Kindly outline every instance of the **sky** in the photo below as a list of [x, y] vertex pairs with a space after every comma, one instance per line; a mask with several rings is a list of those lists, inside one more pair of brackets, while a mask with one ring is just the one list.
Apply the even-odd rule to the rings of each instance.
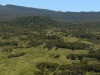
[[11, 4], [16, 5], [29, 7], [38, 8], [46, 9], [58, 11], [74, 11], [78, 12], [83, 11], [100, 11], [100, 0], [0, 0], [0, 4], [4, 4], [3, 5], [7, 4]]

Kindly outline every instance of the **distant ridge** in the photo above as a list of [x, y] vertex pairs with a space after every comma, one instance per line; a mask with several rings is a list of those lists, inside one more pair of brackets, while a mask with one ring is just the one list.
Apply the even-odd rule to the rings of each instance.
[[62, 21], [66, 20], [64, 21], [69, 20], [99, 20], [100, 18], [100, 12], [92, 12], [94, 11], [90, 12], [67, 12], [57, 11], [42, 9], [34, 8], [21, 6], [6, 4], [8, 5], [0, 5], [0, 18], [4, 18], [2, 19], [6, 18], [10, 18], [24, 16], [47, 16], [52, 18], [56, 20], [64, 20]]

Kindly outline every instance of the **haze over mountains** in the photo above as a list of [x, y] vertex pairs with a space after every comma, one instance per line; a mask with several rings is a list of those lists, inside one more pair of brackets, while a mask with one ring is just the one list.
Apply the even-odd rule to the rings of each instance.
[[14, 5], [7, 5], [3, 6], [5, 5], [0, 5], [0, 18], [10, 18], [14, 17], [27, 16], [48, 16], [56, 20], [96, 20], [100, 19], [100, 12], [63, 12], [50, 10], [42, 9], [27, 7], [20, 6]]

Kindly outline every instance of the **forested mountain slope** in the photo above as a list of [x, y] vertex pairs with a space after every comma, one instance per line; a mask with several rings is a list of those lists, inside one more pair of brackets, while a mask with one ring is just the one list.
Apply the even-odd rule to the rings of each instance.
[[21, 16], [48, 16], [54, 19], [59, 20], [65, 21], [68, 20], [89, 20], [94, 19], [92, 20], [96, 19], [94, 20], [100, 19], [100, 12], [65, 12], [55, 11], [43, 9], [33, 8], [20, 6], [12, 5], [4, 5], [6, 6], [0, 5], [0, 18], [9, 18]]

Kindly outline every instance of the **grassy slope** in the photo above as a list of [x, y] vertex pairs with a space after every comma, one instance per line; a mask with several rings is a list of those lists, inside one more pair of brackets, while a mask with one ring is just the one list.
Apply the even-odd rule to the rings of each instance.
[[[20, 27], [18, 28], [14, 27], [14, 28], [11, 28], [15, 31], [16, 31], [17, 34], [20, 34], [19, 36], [14, 36], [9, 39], [11, 40], [5, 40], [1, 38], [0, 37], [0, 42], [13, 41], [17, 41], [18, 43], [18, 47], [13, 47], [13, 46], [11, 47], [13, 51], [10, 53], [6, 52], [2, 52], [2, 49], [3, 51], [6, 47], [7, 49], [10, 48], [6, 46], [4, 47], [0, 47], [0, 75], [34, 75], [35, 71], [37, 71], [36, 64], [38, 63], [45, 62], [49, 62], [61, 64], [69, 64], [78, 63], [81, 61], [79, 60], [75, 60], [67, 59], [66, 56], [70, 54], [88, 54], [89, 51], [87, 50], [73, 50], [69, 49], [59, 48], [56, 50], [54, 49], [56, 48], [54, 48], [50, 50], [47, 50], [49, 49], [43, 47], [43, 45], [36, 47], [24, 48], [27, 46], [27, 42], [29, 41], [22, 40], [22, 42], [19, 38], [21, 37], [22, 39], [25, 38], [26, 40], [27, 35], [22, 35], [19, 33], [22, 32], [22, 31], [28, 34], [32, 33], [30, 34], [34, 35], [34, 29], [33, 31], [31, 30], [26, 30], [24, 31], [24, 29], [21, 31]], [[74, 42], [78, 42], [76, 41], [88, 44], [90, 44], [92, 49], [96, 50], [100, 49], [100, 44], [96, 44], [86, 39], [78, 38], [71, 36], [72, 35], [66, 36], [62, 36], [65, 34], [59, 31], [57, 32], [58, 31], [53, 31], [53, 29], [48, 29], [46, 33], [49, 37], [49, 35], [54, 35], [59, 36], [64, 39], [65, 42], [69, 42], [73, 43]], [[25, 55], [17, 57], [8, 58], [7, 56], [11, 55], [12, 54], [18, 54], [21, 53], [25, 53]], [[91, 64], [92, 63], [99, 63], [98, 61], [91, 60], [91, 61], [87, 62]], [[54, 58], [55, 55], [60, 55], [60, 57], [58, 58]], [[7, 28], [6, 30], [8, 29], [8, 30], [9, 31], [4, 31], [6, 32], [10, 33], [13, 31], [10, 32], [9, 29], [10, 31], [11, 27], [10, 29]], [[87, 75], [91, 75], [94, 73], [87, 73]], [[38, 21], [37, 24], [38, 25], [41, 25], [42, 22], [40, 22], [40, 24], [38, 24]], [[30, 21], [29, 23], [31, 24], [30, 18], [29, 20]], [[47, 22], [48, 22], [47, 19], [45, 19]], [[43, 22], [44, 24], [46, 23], [45, 22]], [[49, 24], [49, 23], [46, 24], [46, 25]], [[16, 21], [15, 24], [17, 23]], [[40, 18], [39, 20], [41, 20]], [[44, 19], [42, 20], [44, 21]], [[52, 75], [52, 73], [50, 74]], [[33, 23], [34, 25], [34, 22]], [[50, 24], [51, 26], [51, 23]], [[21, 47], [23, 48], [20, 48]]]
[[[77, 63], [80, 61], [78, 60], [74, 60], [76, 61], [66, 59], [66, 55], [74, 53], [75, 54], [85, 54], [89, 52], [85, 50], [86, 51], [80, 50], [80, 51], [78, 50], [74, 51], [66, 49], [67, 50], [61, 49], [55, 50], [53, 49], [49, 51], [46, 49], [41, 48], [43, 47], [40, 47], [36, 48], [30, 48], [26, 49], [28, 48], [18, 49], [14, 49], [12, 53], [11, 54], [22, 52], [28, 53], [25, 55], [20, 57], [10, 58], [8, 60], [7, 55], [8, 55], [10, 54], [2, 53], [0, 51], [0, 61], [1, 59], [0, 64], [0, 75], [33, 75], [33, 73], [34, 73], [36, 69], [35, 67], [37, 63], [42, 62], [50, 62], [62, 64], [68, 64]], [[54, 57], [56, 54], [60, 54], [60, 57], [58, 58], [54, 58]], [[20, 74], [20, 73], [24, 73], [25, 74]]]
[[[86, 50], [75, 50], [73, 51], [69, 49], [62, 49], [60, 48], [57, 50], [56, 51], [54, 47], [52, 50], [49, 50], [45, 48], [43, 48], [42, 44], [41, 46], [34, 48], [36, 47], [28, 48], [19, 48], [13, 49], [13, 50], [10, 54], [13, 54], [24, 52], [27, 53], [23, 56], [19, 57], [7, 58], [7, 57], [9, 54], [9, 53], [1, 52], [0, 53], [0, 75], [34, 75], [35, 71], [37, 70], [36, 68], [36, 64], [42, 62], [50, 62], [62, 64], [67, 64], [78, 63], [81, 61], [79, 60], [71, 60], [66, 58], [67, 55], [70, 54], [86, 54], [89, 52]], [[72, 37], [70, 38], [68, 37], [67, 41], [70, 42], [68, 41], [73, 42], [71, 41], [75, 42], [77, 38], [78, 41], [78, 38]], [[61, 56], [58, 58], [54, 58], [55, 54], [56, 55], [58, 54]], [[87, 73], [87, 75], [92, 75], [88, 73]], [[2, 49], [1, 47], [0, 49]]]
[[[79, 60], [75, 60], [67, 59], [66, 56], [70, 54], [86, 54], [90, 51], [86, 50], [74, 50], [74, 51], [70, 49], [66, 49], [58, 48], [56, 51], [54, 47], [52, 50], [48, 50], [47, 48], [43, 48], [43, 45], [40, 45], [42, 46], [27, 48], [17, 48], [11, 47], [13, 50], [11, 53], [1, 52], [1, 50], [5, 48], [6, 47], [1, 47], [0, 49], [0, 75], [34, 75], [35, 71], [37, 71], [36, 64], [42, 62], [49, 62], [61, 64], [67, 64], [78, 63], [81, 61]], [[66, 37], [62, 36], [61, 37], [65, 39], [66, 42], [77, 42], [77, 41], [85, 43], [92, 45], [92, 42], [88, 41], [89, 40], [74, 37], [70, 36]], [[6, 57], [11, 54], [22, 53], [20, 52], [24, 52], [25, 54], [24, 56], [9, 58]], [[93, 48], [96, 50], [99, 49], [100, 45], [95, 44]], [[23, 45], [23, 47], [25, 46], [25, 43], [20, 41], [19, 42], [19, 44]], [[60, 55], [60, 57], [58, 58], [54, 58], [55, 55]], [[99, 62], [93, 61], [88, 62], [91, 63], [97, 63]], [[11, 39], [14, 40], [19, 41], [17, 40], [20, 40], [16, 37], [16, 39]], [[62, 33], [57, 32], [59, 33], [53, 34], [55, 35], [60, 34]], [[0, 41], [5, 41], [7, 40], [0, 39]], [[93, 74], [92, 72], [91, 74], [89, 73], [86, 74], [89, 75]], [[24, 37], [26, 36], [21, 35]], [[49, 30], [48, 33], [50, 32]], [[52, 34], [47, 34], [50, 35]]]

